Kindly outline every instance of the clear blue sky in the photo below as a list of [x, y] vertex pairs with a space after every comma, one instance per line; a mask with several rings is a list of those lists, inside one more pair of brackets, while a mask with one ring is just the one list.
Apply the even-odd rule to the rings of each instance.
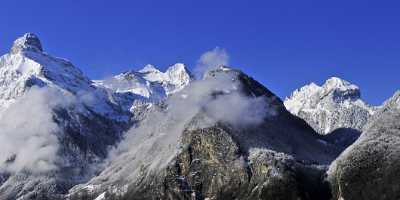
[[11, 0], [2, 2], [0, 12], [0, 54], [6, 53], [14, 39], [25, 32], [34, 32], [40, 37], [46, 51], [53, 55], [69, 59], [91, 78], [99, 78], [109, 76], [131, 68], [136, 69], [149, 62], [163, 68], [176, 62], [184, 62], [192, 68], [202, 53], [217, 46], [225, 48], [231, 57], [231, 65], [241, 69], [260, 81], [277, 94], [283, 98], [296, 88], [312, 81], [319, 83], [331, 76], [339, 76], [361, 86], [364, 98], [370, 103], [379, 104], [400, 88], [400, 4], [395, 1], [374, 1], [362, 0], [330, 1], [288, 0], [276, 1], [262, 0], [258, 1], [214, 0], [184, 0], [178, 1], [170, 0], [146, 1], [90, 0], [81, 1], [65, 0], [44, 0], [36, 1]]

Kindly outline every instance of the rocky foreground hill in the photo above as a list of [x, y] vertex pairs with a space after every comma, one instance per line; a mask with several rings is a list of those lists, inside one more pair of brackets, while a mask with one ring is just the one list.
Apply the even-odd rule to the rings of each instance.
[[400, 174], [400, 99], [400, 94], [398, 91], [392, 98], [385, 102], [383, 106], [379, 109], [375, 115], [366, 125], [365, 130], [359, 139], [342, 154], [331, 166], [329, 172], [329, 180], [331, 184], [334, 199], [339, 199], [352, 200], [361, 199], [370, 200], [374, 199], [389, 200], [400, 198], [400, 186], [399, 182]]
[[359, 87], [338, 78], [331, 78], [322, 86], [311, 84], [300, 89], [284, 102], [258, 82], [239, 70], [223, 66], [215, 66], [205, 74], [203, 79], [195, 80], [185, 66], [180, 63], [173, 65], [163, 72], [149, 64], [139, 71], [128, 71], [107, 79], [92, 81], [69, 61], [49, 55], [36, 35], [28, 33], [16, 40], [9, 53], [0, 58], [0, 199], [8, 200], [23, 199], [53, 200], [176, 199], [216, 200], [225, 199], [341, 200], [364, 199], [399, 199], [398, 167], [399, 159], [399, 106], [398, 93], [381, 107], [372, 107], [362, 101]]

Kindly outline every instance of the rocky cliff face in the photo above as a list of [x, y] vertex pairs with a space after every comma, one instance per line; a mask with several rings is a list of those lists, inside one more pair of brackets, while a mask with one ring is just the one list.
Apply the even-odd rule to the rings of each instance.
[[[68, 199], [88, 199], [92, 198], [117, 199], [308, 199], [329, 198], [326, 185], [322, 184], [324, 169], [319, 164], [329, 163], [338, 153], [337, 149], [321, 141], [320, 136], [311, 129], [305, 122], [286, 111], [281, 100], [260, 84], [239, 71], [223, 67], [207, 73], [205, 80], [195, 83], [176, 95], [176, 99], [167, 101], [167, 111], [158, 119], [159, 114], [151, 115], [149, 119], [157, 119], [160, 126], [155, 125], [152, 120], [146, 122], [154, 126], [147, 126], [145, 121], [136, 131], [132, 130], [127, 134], [136, 134], [120, 145], [118, 152], [103, 172], [86, 184], [75, 187], [71, 190]], [[183, 122], [179, 116], [185, 112]], [[255, 116], [253, 110], [262, 112]], [[220, 112], [226, 112], [221, 119]], [[248, 118], [253, 119], [246, 123]], [[241, 95], [238, 100], [236, 95]], [[255, 119], [259, 120], [254, 124]]]
[[365, 130], [359, 139], [344, 152], [331, 166], [329, 172], [329, 180], [331, 183], [333, 191], [333, 199], [353, 200], [358, 199], [374, 199], [391, 200], [400, 198], [399, 176], [400, 172], [400, 151], [399, 147], [400, 137], [400, 126], [399, 91], [393, 97], [384, 104], [384, 106], [377, 111], [375, 116], [367, 123]]

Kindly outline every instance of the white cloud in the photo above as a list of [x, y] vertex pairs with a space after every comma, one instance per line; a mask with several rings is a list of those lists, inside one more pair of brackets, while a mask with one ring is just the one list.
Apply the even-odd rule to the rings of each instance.
[[202, 78], [203, 74], [207, 71], [218, 68], [218, 67], [223, 66], [228, 66], [229, 64], [229, 56], [225, 49], [219, 48], [220, 47], [216, 47], [212, 50], [208, 51], [201, 55], [201, 56], [197, 62], [196, 66], [194, 70], [195, 76], [198, 78]]
[[34, 173], [38, 173], [56, 169], [57, 156], [56, 156], [59, 145], [58, 139], [55, 133], [59, 132], [59, 128], [53, 119], [52, 110], [54, 107], [62, 105], [69, 101], [61, 93], [49, 88], [42, 88], [32, 87], [25, 95], [21, 97], [13, 104], [3, 112], [0, 118], [0, 169], [12, 172], [17, 172], [23, 170], [27, 170]]

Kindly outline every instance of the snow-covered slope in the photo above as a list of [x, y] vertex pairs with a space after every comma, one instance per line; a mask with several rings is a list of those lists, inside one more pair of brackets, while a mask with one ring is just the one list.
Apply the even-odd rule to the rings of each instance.
[[40, 41], [36, 35], [29, 33], [15, 40], [10, 52], [0, 58], [0, 125], [0, 152], [0, 199], [57, 199], [71, 187], [76, 184], [85, 181], [93, 175], [96, 163], [100, 162], [107, 154], [107, 149], [121, 138], [121, 134], [130, 124], [131, 113], [125, 112], [119, 104], [112, 101], [114, 95], [101, 88], [94, 87], [92, 81], [68, 61], [64, 59], [54, 57], [44, 52]]
[[357, 86], [339, 78], [334, 77], [329, 79], [321, 87], [313, 83], [305, 86], [293, 92], [291, 96], [287, 98], [284, 103], [287, 109], [293, 114], [305, 120], [318, 132], [323, 135], [329, 134], [339, 128], [345, 128], [354, 129], [361, 132], [364, 126], [370, 117], [374, 114], [375, 108], [365, 103], [361, 98], [360, 90]]

